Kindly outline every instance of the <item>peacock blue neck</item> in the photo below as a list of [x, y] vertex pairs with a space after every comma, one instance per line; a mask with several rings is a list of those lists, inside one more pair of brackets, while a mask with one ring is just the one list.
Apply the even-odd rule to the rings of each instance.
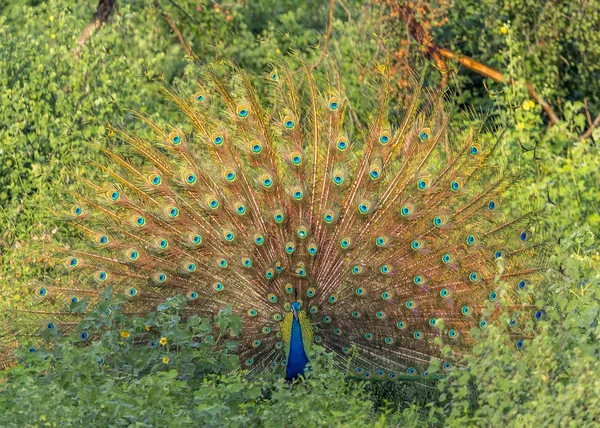
[[308, 359], [304, 347], [302, 336], [301, 324], [295, 316], [292, 323], [292, 328], [289, 353], [286, 369], [286, 379], [290, 380], [295, 378], [302, 374], [309, 360]]

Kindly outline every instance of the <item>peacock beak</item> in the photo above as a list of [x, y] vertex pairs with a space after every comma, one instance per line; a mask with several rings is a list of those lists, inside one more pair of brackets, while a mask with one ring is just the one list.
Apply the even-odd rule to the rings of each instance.
[[292, 307], [292, 312], [295, 319], [298, 320], [298, 310], [294, 307]]

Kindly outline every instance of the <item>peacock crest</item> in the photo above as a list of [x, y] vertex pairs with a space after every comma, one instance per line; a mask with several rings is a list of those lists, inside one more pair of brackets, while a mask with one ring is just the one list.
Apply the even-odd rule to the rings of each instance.
[[[499, 300], [515, 306], [520, 292], [538, 281], [539, 271], [530, 223], [531, 211], [514, 212], [503, 206], [503, 193], [516, 178], [498, 154], [499, 141], [478, 122], [477, 126], [450, 130], [443, 94], [429, 92], [416, 77], [404, 109], [389, 115], [388, 70], [380, 67], [364, 96], [371, 116], [359, 119], [349, 105], [335, 67], [289, 69], [280, 63], [265, 76], [272, 90], [261, 98], [247, 74], [228, 63], [205, 67], [197, 87], [181, 89], [164, 88], [165, 97], [187, 118], [178, 126], [164, 126], [138, 114], [154, 137], [150, 138], [109, 126], [109, 141], [91, 174], [83, 178], [86, 190], [73, 196], [68, 220], [88, 238], [59, 258], [70, 280], [36, 287], [36, 305], [51, 305], [43, 329], [76, 326], [73, 305], [85, 298], [91, 305], [108, 285], [127, 296], [126, 312], [146, 313], [170, 296], [182, 294], [188, 297], [187, 313], [209, 316], [228, 306], [244, 318], [239, 352], [243, 366], [257, 373], [277, 367], [292, 378], [303, 371], [312, 342], [338, 354], [341, 367], [352, 354], [350, 370], [358, 376], [386, 378], [427, 374], [426, 369], [431, 358], [442, 358], [444, 368], [474, 343], [469, 332], [499, 318]], [[454, 356], [443, 358], [439, 342], [450, 347]], [[516, 347], [523, 343], [515, 336]]]

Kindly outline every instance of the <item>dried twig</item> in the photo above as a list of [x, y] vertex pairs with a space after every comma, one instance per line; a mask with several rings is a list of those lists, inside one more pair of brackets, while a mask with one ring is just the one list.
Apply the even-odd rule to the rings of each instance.
[[333, 27], [333, 15], [335, 3], [335, 0], [330, 0], [329, 15], [329, 19], [327, 31], [325, 39], [324, 44], [319, 57], [317, 61], [310, 67], [313, 69], [317, 68], [323, 60], [327, 51], [330, 39], [331, 39]]
[[184, 50], [188, 56], [193, 57], [194, 55], [192, 50], [186, 41], [181, 32], [173, 20], [159, 4], [158, 0], [154, 0], [154, 5], [159, 9], [165, 20], [169, 25], [177, 37]]
[[600, 124], [600, 114], [599, 114], [594, 121], [584, 133], [577, 139], [580, 140], [580, 141], [590, 137], [595, 128], [597, 128]]
[[81, 50], [94, 31], [98, 29], [108, 18], [114, 7], [116, 0], [99, 0], [96, 12], [95, 12], [91, 22], [85, 27], [76, 41], [77, 45], [72, 51], [74, 56], [78, 57]]

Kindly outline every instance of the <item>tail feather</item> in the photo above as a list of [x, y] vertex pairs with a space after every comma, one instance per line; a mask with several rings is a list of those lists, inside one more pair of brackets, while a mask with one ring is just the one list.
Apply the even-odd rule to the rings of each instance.
[[534, 212], [525, 210], [516, 216], [502, 205], [504, 193], [518, 179], [496, 154], [500, 142], [479, 128], [451, 129], [444, 94], [423, 89], [423, 75], [410, 77], [415, 82], [405, 109], [389, 119], [389, 73], [382, 67], [374, 79], [373, 112], [366, 126], [356, 121], [335, 67], [316, 72], [305, 66], [299, 74], [278, 63], [267, 76], [273, 93], [270, 105], [262, 101], [247, 75], [230, 64], [208, 66], [190, 96], [183, 89], [163, 88], [165, 96], [188, 118], [185, 126], [166, 128], [141, 114], [135, 114], [154, 135], [150, 139], [109, 126], [110, 146], [101, 150], [107, 158], [92, 164], [96, 170], [83, 180], [87, 189], [68, 210], [69, 221], [91, 241], [59, 254], [61, 269], [68, 272], [69, 282], [35, 286], [36, 300], [26, 315], [46, 329], [48, 325], [73, 328], [86, 311], [70, 312], [68, 300], [88, 299], [91, 306], [98, 301], [98, 291], [109, 285], [128, 296], [127, 311], [143, 313], [173, 294], [185, 294], [189, 301], [187, 314], [211, 315], [227, 305], [243, 317], [244, 325], [239, 352], [245, 365], [256, 372], [286, 365], [281, 323], [293, 300], [303, 303], [315, 330], [314, 340], [348, 360], [354, 374], [377, 377], [418, 373], [431, 358], [443, 358], [435, 339], [451, 346], [456, 358], [472, 346], [469, 329], [497, 319], [501, 311], [487, 309], [502, 299], [517, 308], [520, 289], [539, 278], [538, 244], [528, 226]]

